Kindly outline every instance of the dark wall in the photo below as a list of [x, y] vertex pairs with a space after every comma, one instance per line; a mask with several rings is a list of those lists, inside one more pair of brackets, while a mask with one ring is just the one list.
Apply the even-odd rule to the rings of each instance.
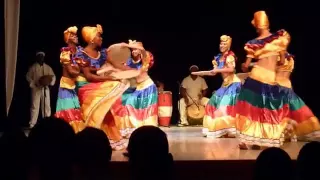
[[[292, 42], [288, 50], [296, 56], [296, 67], [293, 77], [293, 83], [295, 90], [319, 116], [320, 110], [315, 106], [319, 98], [313, 96], [317, 90], [310, 88], [306, 89], [307, 84], [304, 79], [311, 75], [310, 63], [316, 65], [318, 61], [308, 57], [308, 48], [304, 45], [306, 36], [304, 32], [303, 19], [306, 19], [305, 14], [292, 12], [302, 11], [298, 4], [290, 3], [290, 9], [285, 1], [273, 3], [246, 1], [237, 2], [225, 1], [190, 1], [179, 3], [159, 1], [144, 3], [140, 1], [103, 1], [91, 0], [84, 4], [79, 4], [80, 1], [47, 1], [33, 0], [33, 2], [21, 1], [21, 24], [19, 42], [19, 50], [15, 93], [12, 108], [12, 115], [22, 124], [27, 124], [29, 115], [29, 108], [30, 96], [28, 84], [26, 83], [25, 76], [29, 66], [33, 63], [35, 52], [40, 49], [46, 52], [46, 61], [53, 69], [57, 76], [57, 83], [51, 92], [53, 111], [55, 107], [55, 103], [59, 79], [61, 75], [61, 68], [59, 62], [59, 49], [64, 46], [63, 37], [63, 32], [67, 27], [75, 25], [80, 29], [86, 25], [94, 25], [98, 23], [102, 25], [104, 30], [104, 46], [130, 39], [136, 39], [143, 42], [145, 47], [153, 53], [155, 58], [155, 64], [150, 73], [152, 78], [164, 82], [166, 90], [172, 91], [176, 102], [178, 90], [177, 81], [181, 81], [188, 73], [189, 65], [196, 64], [203, 70], [211, 68], [211, 59], [218, 53], [219, 37], [223, 34], [231, 35], [233, 39], [232, 49], [239, 58], [237, 63], [238, 67], [244, 61], [245, 55], [243, 48], [244, 43], [256, 36], [254, 28], [250, 24], [254, 12], [258, 10], [266, 10], [269, 16], [271, 24], [271, 29], [275, 31], [284, 27], [292, 36]], [[206, 78], [211, 91], [221, 86], [221, 77]], [[305, 58], [309, 58], [309, 64], [302, 63]]]

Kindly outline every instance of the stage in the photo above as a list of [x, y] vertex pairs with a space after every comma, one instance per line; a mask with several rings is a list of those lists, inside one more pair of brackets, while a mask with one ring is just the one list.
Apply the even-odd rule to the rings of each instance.
[[[204, 138], [201, 132], [201, 127], [175, 127], [166, 128], [162, 127], [161, 129], [167, 133], [169, 142], [170, 149], [175, 161], [200, 161], [223, 160], [255, 160], [261, 151], [262, 150], [239, 150], [238, 145], [237, 139], [233, 138], [220, 138], [222, 139]], [[296, 160], [298, 154], [301, 148], [306, 142], [290, 142], [285, 144], [282, 148], [288, 153], [293, 160]], [[118, 162], [121, 161], [127, 161], [127, 158], [122, 155], [123, 151], [114, 151], [112, 155], [112, 161]]]

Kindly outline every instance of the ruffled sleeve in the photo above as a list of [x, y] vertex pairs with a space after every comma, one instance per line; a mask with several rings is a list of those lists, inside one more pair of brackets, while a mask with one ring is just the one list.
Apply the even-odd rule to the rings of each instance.
[[254, 51], [255, 53], [254, 49], [252, 49], [250, 44], [252, 43], [248, 42], [247, 42], [244, 47], [244, 51], [245, 50], [247, 55], [245, 56], [248, 58], [254, 58]]
[[152, 53], [148, 51], [146, 51], [146, 56], [142, 58], [142, 70], [147, 71], [154, 65], [154, 58]]
[[276, 34], [277, 34], [278, 38], [273, 41], [273, 44], [277, 46], [278, 46], [278, 52], [286, 51], [289, 44], [290, 44], [291, 38], [290, 34], [285, 30], [281, 29], [283, 30], [279, 30]]
[[236, 58], [234, 53], [232, 52], [231, 52], [227, 55], [226, 59], [226, 63], [227, 67], [231, 67], [235, 68], [235, 64]]
[[75, 60], [78, 65], [82, 67], [89, 67], [90, 65], [90, 60], [86, 54], [81, 50], [78, 50], [75, 55]]
[[60, 62], [63, 66], [64, 65], [72, 64], [72, 58], [71, 60], [72, 53], [70, 48], [69, 47], [65, 47], [61, 49], [60, 58]]
[[215, 57], [212, 61], [213, 68], [217, 68], [218, 66], [218, 64], [216, 59]]

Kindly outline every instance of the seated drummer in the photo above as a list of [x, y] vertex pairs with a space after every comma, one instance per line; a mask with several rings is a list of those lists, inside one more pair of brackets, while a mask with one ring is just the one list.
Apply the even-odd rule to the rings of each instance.
[[201, 77], [196, 75], [192, 75], [191, 73], [199, 70], [198, 66], [194, 65], [192, 65], [189, 69], [190, 73], [190, 75], [185, 78], [182, 82], [181, 87], [181, 91], [180, 89], [183, 99], [182, 97], [179, 101], [180, 121], [179, 126], [186, 126], [189, 124], [187, 120], [187, 107], [193, 104], [195, 104], [205, 106], [209, 100], [209, 99], [205, 97], [208, 89], [208, 87], [205, 80]]

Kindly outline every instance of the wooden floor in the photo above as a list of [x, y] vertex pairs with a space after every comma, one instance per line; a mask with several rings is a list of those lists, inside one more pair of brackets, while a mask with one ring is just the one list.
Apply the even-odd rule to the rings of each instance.
[[[162, 130], [166, 132], [168, 136], [170, 148], [170, 152], [173, 154], [174, 160], [182, 161], [205, 160], [255, 160], [261, 151], [253, 150], [238, 150], [238, 143], [237, 139], [231, 138], [224, 138], [218, 139], [206, 138], [202, 137], [201, 131], [201, 127], [171, 127], [169, 128], [162, 128]], [[301, 148], [305, 143], [303, 142], [291, 142], [285, 144], [282, 148], [288, 153], [294, 161], [297, 157], [298, 153]], [[123, 151], [114, 151], [112, 157], [112, 161], [127, 161], [127, 159], [122, 155]]]

